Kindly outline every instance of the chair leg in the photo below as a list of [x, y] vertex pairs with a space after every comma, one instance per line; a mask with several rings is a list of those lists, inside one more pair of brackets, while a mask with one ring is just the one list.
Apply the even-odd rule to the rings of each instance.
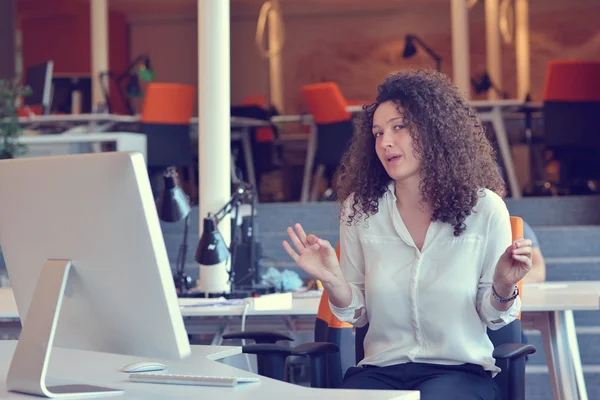
[[286, 369], [286, 362], [287, 354], [270, 354], [268, 355], [257, 355], [257, 363], [258, 371], [259, 375], [264, 376], [283, 381], [285, 381], [286, 377], [285, 371]]
[[310, 358], [310, 366], [311, 370], [310, 373], [311, 387], [318, 388], [323, 388], [327, 387], [327, 358], [328, 354], [320, 354], [316, 355], [312, 355]]
[[319, 164], [316, 171], [313, 179], [313, 183], [310, 197], [310, 201], [312, 202], [316, 202], [318, 198], [319, 187], [325, 171], [325, 165], [321, 164]]
[[524, 373], [525, 369], [525, 356], [512, 360], [507, 360], [507, 367], [509, 375], [508, 379], [510, 383], [509, 388], [509, 400], [525, 400], [525, 394], [526, 390], [525, 383], [525, 377]]

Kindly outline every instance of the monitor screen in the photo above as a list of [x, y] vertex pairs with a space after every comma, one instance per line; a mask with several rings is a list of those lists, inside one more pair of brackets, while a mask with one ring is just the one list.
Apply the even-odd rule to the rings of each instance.
[[53, 65], [53, 61], [48, 61], [43, 63], [32, 66], [26, 69], [26, 75], [25, 84], [30, 87], [32, 91], [30, 95], [25, 97], [24, 101], [25, 105], [33, 106], [34, 105], [42, 105], [45, 115], [49, 111], [51, 104]]

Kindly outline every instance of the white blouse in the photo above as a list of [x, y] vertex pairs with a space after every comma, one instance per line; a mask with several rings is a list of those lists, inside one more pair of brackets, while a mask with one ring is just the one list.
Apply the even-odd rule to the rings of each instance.
[[[342, 321], [351, 323], [358, 327], [370, 324], [364, 343], [364, 358], [359, 364], [383, 366], [412, 362], [456, 365], [466, 363], [478, 364], [495, 375], [499, 371], [492, 356], [493, 346], [486, 332], [486, 326], [496, 330], [516, 319], [521, 307], [520, 298], [516, 299], [508, 311], [499, 311], [490, 303], [491, 286], [497, 261], [512, 241], [509, 213], [502, 198], [490, 190], [482, 189], [473, 213], [465, 219], [466, 229], [458, 238], [453, 235], [453, 226], [438, 221], [430, 223], [421, 252], [415, 245], [396, 207], [395, 184], [391, 183], [388, 190], [379, 201], [379, 212], [358, 224], [349, 226], [342, 220], [340, 229], [341, 269], [352, 290], [352, 302], [347, 308], [337, 308], [330, 303], [331, 311]], [[352, 195], [344, 206], [351, 205]]]

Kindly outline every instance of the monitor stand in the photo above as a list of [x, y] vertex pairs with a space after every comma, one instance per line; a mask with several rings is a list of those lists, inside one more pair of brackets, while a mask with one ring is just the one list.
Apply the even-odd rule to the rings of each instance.
[[29, 307], [26, 320], [22, 322], [22, 330], [11, 362], [6, 381], [7, 390], [53, 398], [83, 398], [116, 395], [121, 395], [125, 392], [120, 390], [81, 384], [46, 386], [46, 375], [65, 289], [71, 267], [71, 260], [46, 260], [38, 280], [34, 294]]

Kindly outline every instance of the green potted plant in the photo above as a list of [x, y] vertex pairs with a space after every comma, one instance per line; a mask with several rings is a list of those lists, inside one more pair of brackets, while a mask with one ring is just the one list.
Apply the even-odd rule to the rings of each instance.
[[23, 96], [28, 96], [31, 92], [30, 88], [21, 84], [17, 79], [12, 80], [0, 80], [0, 159], [14, 158], [18, 156], [23, 155], [26, 151], [26, 146], [20, 143], [18, 139], [22, 134], [22, 129], [18, 121], [17, 104], [18, 100]]

